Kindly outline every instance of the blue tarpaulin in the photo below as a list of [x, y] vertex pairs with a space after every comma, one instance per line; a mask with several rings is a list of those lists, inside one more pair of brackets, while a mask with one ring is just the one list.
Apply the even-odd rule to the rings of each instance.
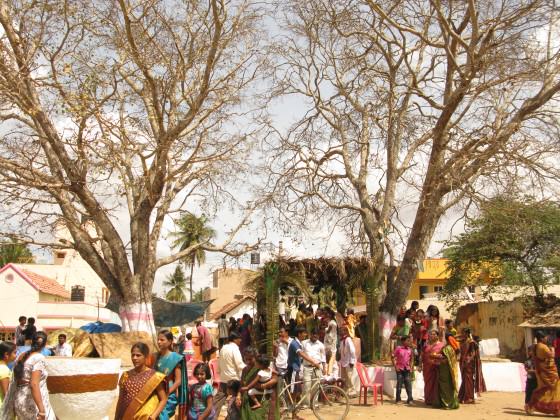
[[98, 321], [97, 322], [93, 322], [80, 327], [80, 329], [85, 331], [91, 334], [106, 333], [121, 332], [121, 326], [111, 323], [105, 323]]

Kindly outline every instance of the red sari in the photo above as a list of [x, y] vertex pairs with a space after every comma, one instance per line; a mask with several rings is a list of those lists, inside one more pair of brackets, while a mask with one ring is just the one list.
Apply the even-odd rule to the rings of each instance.
[[424, 384], [424, 400], [427, 405], [432, 405], [434, 401], [438, 398], [438, 373], [439, 367], [432, 355], [439, 354], [445, 345], [444, 343], [438, 341], [437, 343], [431, 344], [427, 343], [422, 351], [423, 372]]
[[479, 394], [486, 391], [485, 381], [482, 372], [482, 368], [478, 344], [473, 339], [466, 339], [461, 345], [461, 356], [460, 360], [461, 376], [462, 380], [459, 392], [459, 399], [460, 403], [474, 403], [475, 399], [475, 393]]

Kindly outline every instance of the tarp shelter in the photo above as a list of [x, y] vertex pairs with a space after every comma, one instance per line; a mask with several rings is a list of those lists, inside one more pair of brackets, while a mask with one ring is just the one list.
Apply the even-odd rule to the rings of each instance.
[[526, 348], [534, 342], [534, 332], [538, 330], [549, 331], [560, 330], [560, 307], [556, 307], [545, 314], [538, 314], [518, 325], [523, 328], [525, 333], [525, 342]]
[[167, 327], [184, 325], [195, 321], [203, 316], [206, 310], [212, 301], [182, 303], [172, 302], [156, 297], [152, 298], [152, 307], [155, 325], [158, 327]]
[[[191, 302], [185, 303], [173, 302], [157, 297], [152, 297], [152, 307], [154, 322], [157, 327], [164, 327], [181, 326], [195, 321], [203, 317], [206, 310], [213, 300], [201, 302]], [[111, 297], [106, 307], [112, 311], [118, 312], [118, 303]]]

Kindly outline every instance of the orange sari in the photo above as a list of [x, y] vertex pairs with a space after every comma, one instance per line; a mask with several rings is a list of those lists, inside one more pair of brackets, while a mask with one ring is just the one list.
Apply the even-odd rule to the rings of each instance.
[[535, 355], [534, 360], [537, 379], [537, 389], [533, 392], [530, 403], [528, 404], [529, 410], [533, 410], [548, 414], [553, 414], [560, 417], [560, 382], [554, 359], [554, 350], [542, 343], [538, 343], [535, 348]]

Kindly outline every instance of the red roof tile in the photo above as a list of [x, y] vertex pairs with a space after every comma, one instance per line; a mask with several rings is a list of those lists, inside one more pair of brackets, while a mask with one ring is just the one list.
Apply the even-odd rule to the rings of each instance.
[[247, 300], [254, 300], [251, 296], [246, 296], [241, 299], [227, 304], [220, 309], [216, 312], [212, 314], [211, 319], [215, 320], [220, 318], [222, 314], [226, 314], [237, 307], [243, 303]]
[[30, 282], [39, 290], [44, 293], [63, 297], [69, 299], [71, 294], [61, 285], [55, 280], [38, 274], [28, 270], [24, 269], [20, 269], [21, 272], [23, 272]]

